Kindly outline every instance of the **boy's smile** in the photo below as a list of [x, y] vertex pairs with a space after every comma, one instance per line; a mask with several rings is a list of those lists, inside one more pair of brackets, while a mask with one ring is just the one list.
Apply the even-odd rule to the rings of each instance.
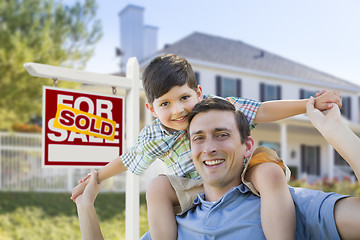
[[158, 117], [163, 125], [171, 132], [178, 130], [185, 130], [188, 125], [188, 116], [196, 104], [197, 103], [202, 100], [202, 90], [199, 85], [197, 91], [193, 90], [186, 84], [181, 86], [177, 86], [173, 87], [170, 91], [158, 98], [154, 100], [152, 104], [147, 103], [146, 106], [151, 112], [154, 117]]

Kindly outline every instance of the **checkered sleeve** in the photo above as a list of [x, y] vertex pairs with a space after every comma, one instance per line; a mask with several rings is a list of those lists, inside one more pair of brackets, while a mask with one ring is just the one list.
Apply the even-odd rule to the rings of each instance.
[[239, 110], [244, 113], [244, 114], [247, 118], [250, 126], [253, 126], [253, 122], [254, 120], [258, 110], [259, 110], [261, 103], [254, 100], [244, 98], [230, 97], [225, 98], [225, 99], [234, 105], [237, 110]]
[[217, 98], [221, 98], [226, 100], [233, 104], [237, 110], [239, 110], [244, 113], [245, 117], [246, 115], [248, 122], [249, 120], [250, 129], [252, 129], [256, 126], [253, 122], [258, 111], [260, 107], [261, 103], [251, 99], [234, 97], [228, 97], [224, 98], [216, 96], [210, 95], [206, 95], [205, 97], [204, 95], [204, 99], [208, 98], [212, 98], [216, 97]]
[[171, 136], [166, 136], [162, 130], [158, 121], [154, 120], [153, 122], [144, 127], [144, 128], [140, 133], [137, 139], [135, 144], [131, 148], [127, 149], [125, 153], [121, 155], [122, 162], [126, 166], [128, 170], [138, 175], [142, 174], [150, 165], [157, 158], [161, 157], [169, 151], [170, 147], [168, 141], [171, 141]]

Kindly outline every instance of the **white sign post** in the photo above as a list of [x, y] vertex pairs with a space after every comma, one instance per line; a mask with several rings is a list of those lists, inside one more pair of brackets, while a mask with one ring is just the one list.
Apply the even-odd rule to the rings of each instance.
[[[33, 76], [53, 79], [70, 81], [102, 86], [115, 87], [126, 89], [125, 123], [126, 127], [125, 131], [126, 135], [125, 140], [127, 148], [134, 143], [135, 139], [139, 132], [139, 91], [141, 84], [139, 77], [140, 71], [139, 65], [135, 57], [128, 59], [126, 78], [117, 76], [93, 73], [83, 71], [35, 63], [25, 63], [24, 66], [28, 73]], [[126, 240], [139, 239], [139, 177], [128, 172], [126, 174]]]

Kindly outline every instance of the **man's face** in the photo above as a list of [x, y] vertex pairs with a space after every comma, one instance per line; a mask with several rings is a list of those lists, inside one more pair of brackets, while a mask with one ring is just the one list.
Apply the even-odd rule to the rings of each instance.
[[200, 113], [195, 116], [191, 122], [189, 131], [191, 147], [191, 152], [194, 164], [204, 183], [214, 187], [229, 188], [239, 185], [242, 182], [240, 176], [243, 169], [243, 159], [251, 156], [253, 145], [253, 141], [251, 137], [242, 145], [240, 135], [235, 119], [235, 113], [228, 111], [223, 111], [211, 110], [211, 111]]
[[154, 100], [153, 104], [147, 103], [147, 107], [151, 112], [154, 117], [158, 117], [163, 125], [170, 131], [181, 130], [185, 130], [188, 125], [188, 118], [189, 114], [197, 103], [202, 100], [202, 91], [200, 85], [196, 92], [186, 84], [182, 86], [177, 86], [173, 87], [170, 91], [158, 98]]

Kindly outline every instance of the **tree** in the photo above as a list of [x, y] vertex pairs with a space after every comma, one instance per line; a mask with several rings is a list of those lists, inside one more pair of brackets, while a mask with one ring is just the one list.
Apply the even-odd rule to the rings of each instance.
[[[0, 130], [9, 130], [14, 123], [28, 123], [31, 118], [41, 116], [42, 97], [42, 85], [52, 85], [52, 80], [37, 79], [29, 75], [22, 65], [27, 62], [34, 62], [52, 65], [82, 69], [93, 54], [95, 45], [101, 37], [102, 33], [100, 20], [95, 18], [97, 6], [95, 0], [84, 0], [70, 6], [55, 0], [0, 0]], [[66, 82], [60, 82], [59, 87], [73, 88], [78, 84]]]

